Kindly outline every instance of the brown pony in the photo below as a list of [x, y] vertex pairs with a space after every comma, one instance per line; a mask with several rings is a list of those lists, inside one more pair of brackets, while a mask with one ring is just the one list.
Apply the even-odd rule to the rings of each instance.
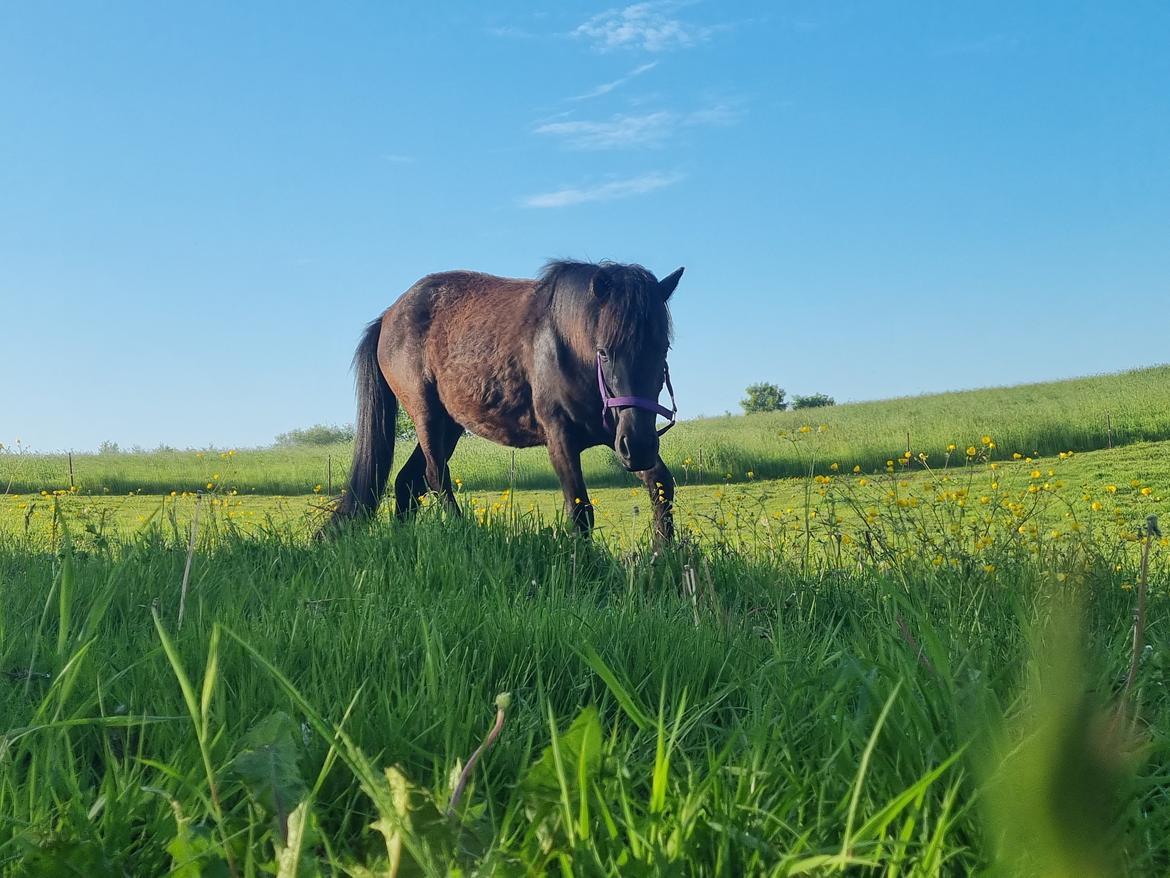
[[665, 380], [671, 325], [666, 303], [683, 273], [682, 267], [660, 281], [638, 265], [557, 261], [547, 264], [538, 280], [511, 279], [463, 270], [424, 276], [367, 328], [354, 356], [358, 401], [355, 448], [349, 488], [335, 507], [333, 523], [371, 514], [378, 506], [391, 471], [398, 403], [402, 404], [416, 426], [418, 443], [395, 480], [396, 515], [410, 515], [427, 489], [438, 493], [452, 510], [459, 512], [447, 464], [464, 429], [509, 447], [548, 446], [551, 463], [562, 485], [566, 513], [580, 531], [590, 531], [595, 519], [582, 474], [580, 456], [584, 448], [610, 444], [624, 468], [637, 474], [650, 491], [656, 540], [671, 540], [674, 481], [660, 456], [655, 411], [673, 415], [655, 404]]

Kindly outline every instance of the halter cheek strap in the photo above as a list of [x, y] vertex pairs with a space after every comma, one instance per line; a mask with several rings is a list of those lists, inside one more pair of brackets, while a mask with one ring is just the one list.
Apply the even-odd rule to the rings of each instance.
[[669, 367], [664, 364], [665, 385], [669, 393], [672, 406], [669, 410], [658, 403], [655, 399], [633, 396], [611, 396], [603, 372], [601, 356], [598, 352], [596, 359], [598, 385], [602, 401], [602, 422], [608, 429], [611, 421], [610, 409], [632, 407], [652, 411], [667, 418], [669, 422], [657, 430], [657, 434], [661, 436], [677, 423], [677, 405], [669, 374]]

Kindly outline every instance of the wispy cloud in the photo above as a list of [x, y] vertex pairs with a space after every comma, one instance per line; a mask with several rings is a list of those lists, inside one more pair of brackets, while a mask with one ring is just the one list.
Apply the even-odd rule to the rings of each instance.
[[651, 0], [605, 11], [591, 18], [573, 30], [572, 36], [589, 40], [600, 51], [631, 48], [638, 48], [652, 52], [689, 47], [708, 39], [715, 29], [711, 27], [694, 24], [672, 16], [678, 4], [667, 0]]
[[522, 199], [522, 205], [532, 208], [553, 208], [570, 206], [590, 202], [598, 202], [616, 200], [644, 194], [671, 186], [683, 179], [683, 175], [676, 173], [650, 172], [636, 177], [602, 183], [584, 187], [567, 187], [552, 191], [528, 196]]
[[500, 25], [487, 27], [487, 32], [492, 36], [504, 38], [523, 39], [535, 39], [541, 35], [522, 27], [511, 25]]
[[734, 124], [739, 121], [743, 114], [741, 102], [723, 102], [709, 105], [686, 114], [682, 119], [682, 124], [688, 126], [725, 126]]
[[581, 101], [602, 96], [611, 92], [639, 76], [653, 69], [659, 64], [656, 60], [636, 67], [625, 75], [615, 80], [601, 84], [587, 92], [569, 99], [575, 101]]
[[604, 120], [575, 120], [544, 122], [534, 126], [533, 133], [560, 138], [571, 148], [585, 150], [604, 150], [661, 145], [683, 128], [734, 124], [742, 114], [733, 104], [716, 104], [686, 113], [662, 110], [639, 114], [618, 114]]
[[601, 150], [657, 144], [665, 140], [676, 125], [676, 115], [666, 110], [637, 115], [618, 114], [607, 120], [577, 120], [545, 123], [537, 126], [534, 130], [537, 134], [561, 138], [574, 148], [589, 150]]
[[397, 164], [408, 164], [413, 163], [416, 161], [415, 157], [407, 154], [389, 153], [385, 153], [380, 157], [385, 161]]

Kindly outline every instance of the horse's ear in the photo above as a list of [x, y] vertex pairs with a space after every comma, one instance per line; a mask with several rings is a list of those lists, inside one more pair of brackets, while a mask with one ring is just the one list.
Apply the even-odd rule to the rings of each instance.
[[594, 296], [600, 299], [606, 298], [612, 291], [612, 283], [610, 278], [604, 270], [599, 270], [594, 275], [590, 283], [590, 289]]
[[659, 290], [664, 302], [668, 300], [675, 289], [684, 272], [684, 267], [680, 267], [669, 275], [658, 282]]

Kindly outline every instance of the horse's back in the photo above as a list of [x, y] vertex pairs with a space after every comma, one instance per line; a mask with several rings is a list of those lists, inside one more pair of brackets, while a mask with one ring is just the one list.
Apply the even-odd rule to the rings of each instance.
[[539, 445], [545, 440], [533, 413], [530, 380], [534, 339], [540, 327], [541, 312], [532, 305], [537, 282], [527, 279], [506, 278], [472, 271], [446, 271], [422, 277], [391, 306], [384, 315], [380, 357], [387, 380], [413, 417], [424, 398], [432, 405], [435, 397], [457, 422], [480, 435], [508, 445]]
[[386, 312], [390, 329], [405, 333], [427, 333], [436, 322], [459, 321], [469, 313], [476, 315], [482, 323], [486, 308], [505, 308], [507, 312], [517, 315], [528, 310], [535, 284], [532, 280], [500, 277], [484, 273], [462, 270], [456, 270], [430, 274], [420, 279], [405, 292]]

